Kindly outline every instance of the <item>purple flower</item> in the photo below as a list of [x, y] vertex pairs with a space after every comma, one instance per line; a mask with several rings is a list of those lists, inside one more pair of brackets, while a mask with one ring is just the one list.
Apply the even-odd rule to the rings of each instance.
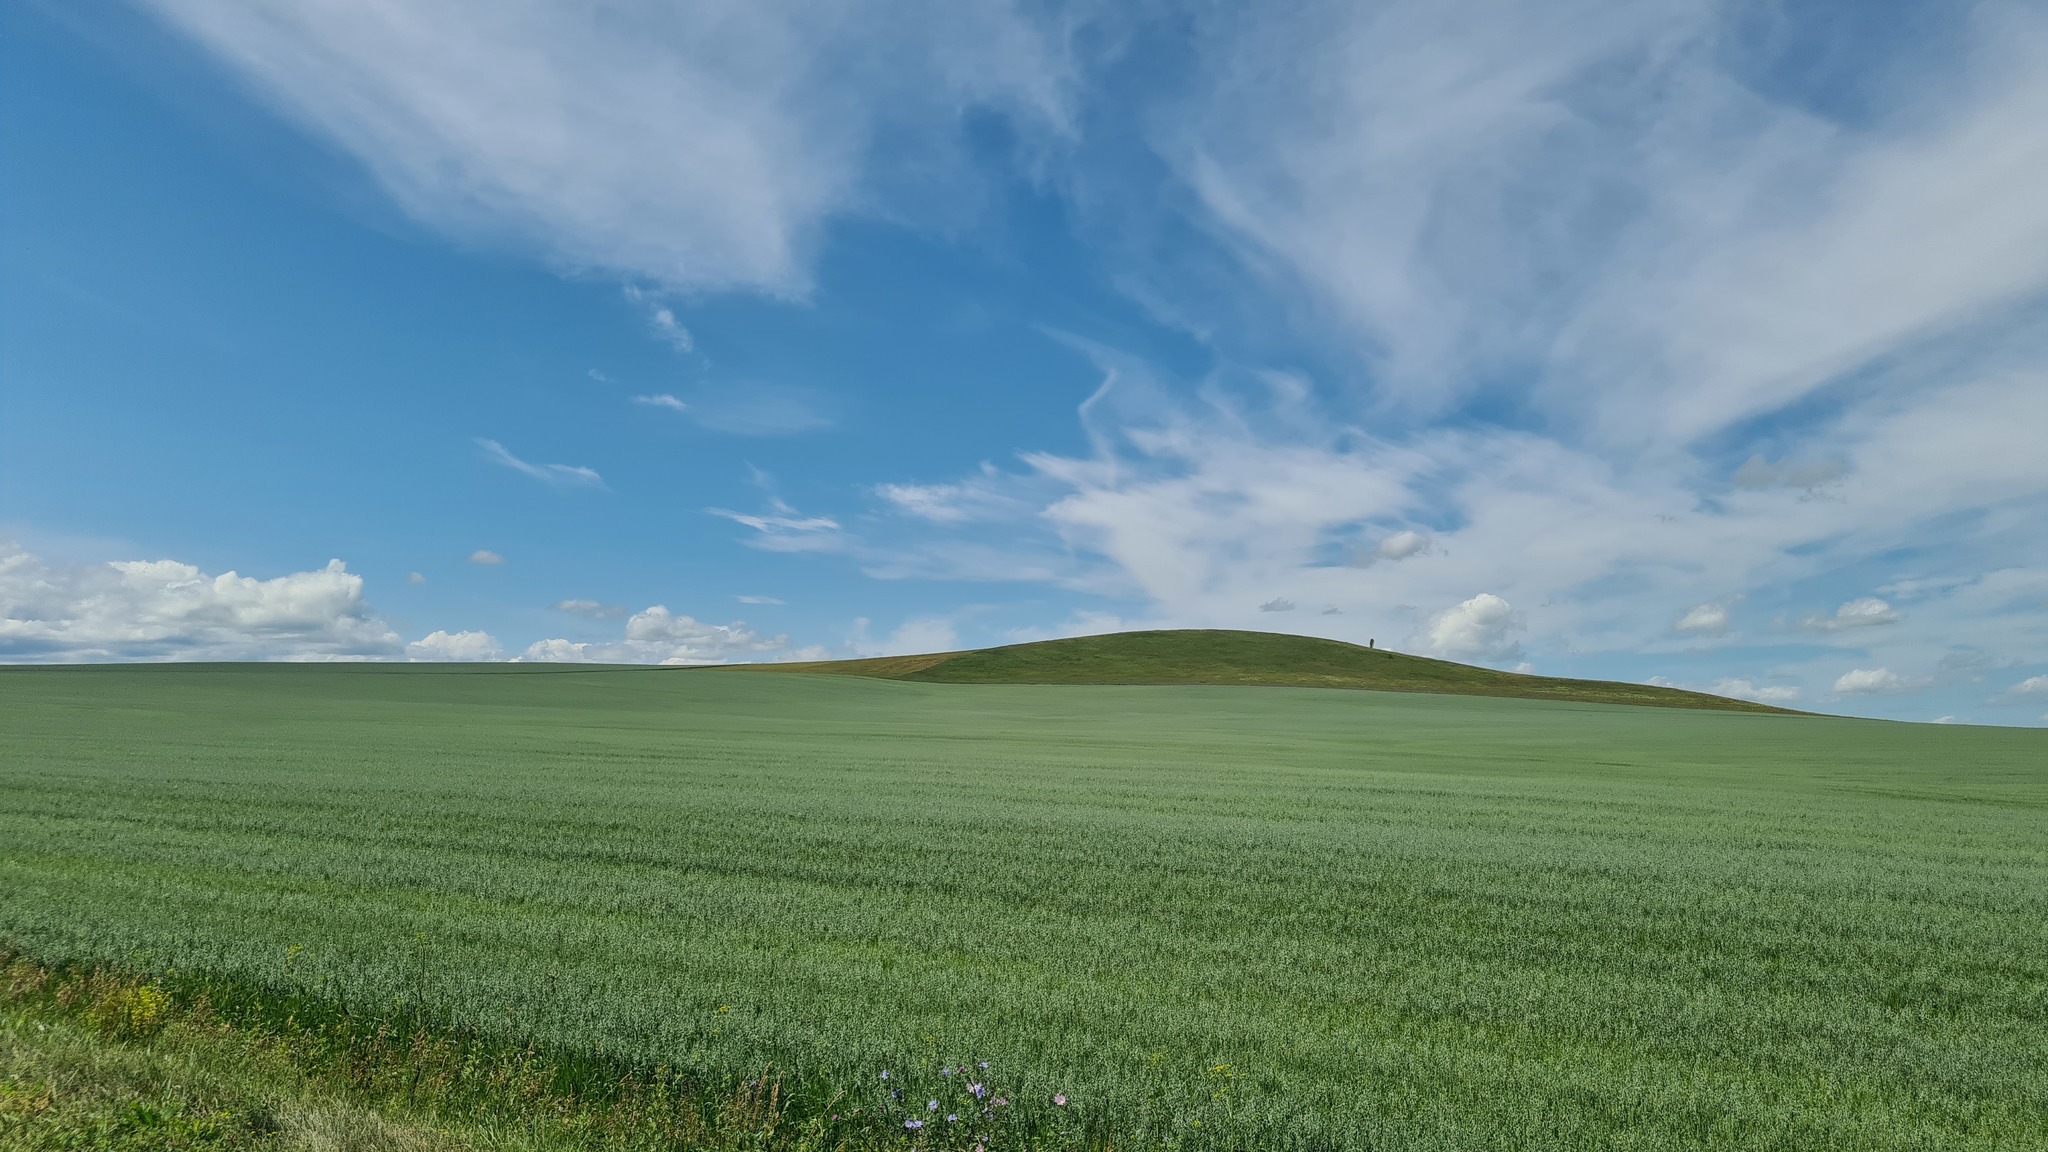
[[983, 1061], [978, 1064], [978, 1068], [985, 1070], [989, 1067], [989, 1063], [987, 1061]]
[[950, 1123], [957, 1122], [958, 1118], [957, 1114], [948, 1114], [946, 1117], [947, 1122]]
[[914, 1119], [904, 1121], [904, 1126], [907, 1130], [914, 1131], [921, 1129], [924, 1125], [925, 1121]]
[[928, 1102], [928, 1111], [935, 1112], [938, 1110], [939, 1104], [935, 1099]]
[[890, 1078], [890, 1074], [887, 1070], [883, 1070], [880, 1075], [881, 1080], [886, 1081]]
[[1055, 1094], [1052, 1101], [1058, 1106], [1064, 1107], [1068, 1102], [1067, 1097], [1063, 1094]]
[[953, 1070], [949, 1067], [942, 1067], [941, 1072], [942, 1076], [949, 1077], [953, 1074]]
[[968, 1092], [977, 1098], [983, 1098], [986, 1094], [986, 1090], [983, 1084], [979, 1083], [971, 1083], [968, 1088]]

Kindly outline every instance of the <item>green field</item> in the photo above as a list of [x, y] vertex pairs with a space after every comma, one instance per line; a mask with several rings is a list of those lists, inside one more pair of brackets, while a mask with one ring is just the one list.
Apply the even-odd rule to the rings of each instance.
[[[993, 686], [682, 670], [395, 666], [153, 666], [0, 670], [0, 934], [45, 963], [100, 963], [320, 998], [362, 1018], [420, 1010], [446, 1025], [631, 1066], [668, 1065], [720, 1091], [772, 1067], [812, 1113], [878, 1105], [886, 1067], [920, 1099], [956, 1088], [933, 1065], [984, 1061], [1034, 1131], [1129, 1146], [1422, 1149], [2048, 1148], [2048, 733], [1479, 697], [1260, 687]], [[922, 1146], [964, 1147], [936, 1119]]]

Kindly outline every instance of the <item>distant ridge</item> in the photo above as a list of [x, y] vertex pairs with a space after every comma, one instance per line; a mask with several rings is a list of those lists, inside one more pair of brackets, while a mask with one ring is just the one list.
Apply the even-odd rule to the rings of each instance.
[[819, 662], [735, 665], [728, 668], [758, 671], [843, 675], [922, 682], [968, 684], [1241, 685], [1335, 688], [1468, 695], [1796, 715], [1792, 710], [1702, 693], [1649, 685], [1516, 674], [1314, 637], [1233, 630], [1159, 630], [1088, 636], [946, 653]]

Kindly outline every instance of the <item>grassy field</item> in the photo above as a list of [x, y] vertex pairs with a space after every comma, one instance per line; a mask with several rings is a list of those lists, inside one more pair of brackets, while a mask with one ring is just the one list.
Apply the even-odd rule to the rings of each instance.
[[[769, 1069], [831, 1144], [892, 1134], [923, 1147], [965, 1147], [982, 1126], [1011, 1143], [1398, 1149], [2038, 1149], [2048, 1145], [2048, 733], [1519, 700], [1285, 688], [984, 686], [696, 671], [483, 667], [187, 666], [0, 669], [0, 932], [44, 964], [98, 963], [366, 1021], [409, 1020], [730, 1092]], [[1012, 1102], [999, 1124], [977, 1121], [961, 1078], [936, 1073], [962, 1064]]]
[[842, 675], [954, 684], [1243, 685], [1358, 689], [1788, 714], [1790, 710], [1700, 692], [1642, 684], [1526, 675], [1314, 637], [1233, 630], [1161, 630], [1076, 637], [957, 652], [821, 662], [735, 665], [734, 670]]

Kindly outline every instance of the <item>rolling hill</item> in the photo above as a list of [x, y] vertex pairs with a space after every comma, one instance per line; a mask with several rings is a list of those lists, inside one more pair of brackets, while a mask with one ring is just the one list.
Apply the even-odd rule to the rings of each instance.
[[1245, 685], [1360, 689], [1802, 715], [1783, 708], [1702, 693], [1649, 685], [1516, 674], [1315, 637], [1232, 630], [1158, 630], [1078, 637], [959, 652], [835, 661], [727, 666], [744, 670], [841, 675], [932, 683], [995, 684]]

